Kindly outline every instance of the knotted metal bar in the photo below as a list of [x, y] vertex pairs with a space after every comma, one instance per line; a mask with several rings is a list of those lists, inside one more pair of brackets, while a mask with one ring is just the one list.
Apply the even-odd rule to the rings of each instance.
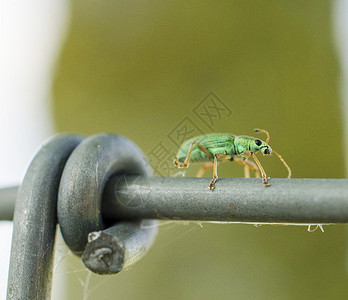
[[[7, 299], [49, 299], [51, 291], [53, 254], [57, 219], [57, 197], [58, 199], [58, 217], [62, 232], [67, 244], [75, 254], [81, 255], [85, 249], [87, 242], [92, 243], [94, 239], [87, 240], [88, 232], [97, 231], [95, 235], [106, 235], [111, 238], [108, 243], [93, 243], [88, 252], [93, 271], [104, 274], [117, 273], [126, 266], [140, 259], [150, 247], [154, 240], [157, 229], [154, 221], [146, 221], [153, 225], [151, 229], [143, 229], [141, 221], [125, 222], [114, 220], [112, 228], [108, 229], [102, 218], [101, 211], [102, 196], [105, 184], [112, 174], [140, 174], [144, 176], [150, 175], [152, 171], [140, 149], [130, 141], [123, 137], [109, 134], [100, 134], [85, 139], [81, 136], [71, 135], [65, 135], [57, 136], [46, 143], [39, 151], [31, 163], [19, 189], [15, 207], [13, 235]], [[14, 197], [16, 189], [2, 191], [8, 199]], [[6, 211], [5, 218], [11, 217], [11, 212]], [[14, 208], [7, 201], [6, 206]], [[104, 249], [97, 248], [102, 244]]]
[[[140, 150], [132, 143], [121, 137], [109, 135], [100, 135], [87, 139], [79, 145], [82, 137], [67, 135], [57, 137], [42, 147], [30, 166], [19, 191], [15, 210], [13, 244], [9, 280], [8, 297], [16, 299], [35, 299], [48, 298], [50, 294], [53, 250], [56, 224], [56, 202], [59, 187], [60, 193], [60, 220], [63, 234], [75, 253], [80, 254], [85, 250], [83, 259], [87, 266], [96, 272], [104, 274], [115, 273], [144, 254], [154, 239], [156, 225], [151, 220], [145, 227], [141, 219], [159, 219], [275, 223], [317, 224], [334, 223], [348, 223], [348, 179], [271, 179], [271, 187], [264, 187], [259, 179], [219, 178], [214, 191], [208, 189], [210, 178], [157, 177], [148, 177], [146, 161], [140, 162], [142, 155]], [[0, 218], [7, 219], [12, 218], [13, 202], [16, 188], [0, 190], [0, 198], [12, 199], [12, 203], [0, 201], [0, 209], [4, 204], [10, 209], [4, 214], [0, 214]], [[101, 230], [91, 234], [87, 242], [87, 233], [96, 230]], [[66, 160], [73, 153], [66, 167]], [[79, 202], [88, 198], [90, 202]]]

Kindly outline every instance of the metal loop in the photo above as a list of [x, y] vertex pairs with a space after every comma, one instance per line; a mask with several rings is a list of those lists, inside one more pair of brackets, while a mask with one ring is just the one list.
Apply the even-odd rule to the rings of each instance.
[[63, 172], [59, 188], [58, 203], [58, 218], [62, 234], [66, 243], [75, 254], [81, 255], [84, 250], [87, 243], [87, 237], [90, 232], [106, 229], [101, 212], [101, 208], [102, 196], [105, 184], [112, 174], [138, 174], [144, 176], [148, 176], [152, 172], [150, 167], [146, 162], [145, 157], [141, 150], [134, 144], [124, 137], [110, 134], [100, 134], [85, 139], [74, 151], [69, 158]]

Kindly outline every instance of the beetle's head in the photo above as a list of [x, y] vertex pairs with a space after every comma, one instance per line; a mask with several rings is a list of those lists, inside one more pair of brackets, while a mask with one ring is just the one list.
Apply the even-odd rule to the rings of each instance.
[[272, 152], [272, 148], [265, 142], [259, 139], [254, 139], [251, 142], [252, 145], [250, 147], [254, 153], [258, 151], [260, 151], [264, 154], [262, 155], [270, 155]]

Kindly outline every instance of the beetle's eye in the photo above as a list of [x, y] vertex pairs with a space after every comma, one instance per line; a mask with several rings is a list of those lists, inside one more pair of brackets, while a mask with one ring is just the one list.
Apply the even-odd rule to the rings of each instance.
[[259, 146], [262, 144], [261, 140], [257, 139], [256, 138], [255, 143], [258, 147]]

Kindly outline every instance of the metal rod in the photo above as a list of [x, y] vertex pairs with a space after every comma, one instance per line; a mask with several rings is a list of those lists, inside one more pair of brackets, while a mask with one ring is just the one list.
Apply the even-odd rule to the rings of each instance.
[[30, 164], [18, 193], [15, 210], [9, 274], [7, 295], [7, 299], [50, 299], [52, 283], [53, 255], [57, 218], [56, 213], [56, 209], [58, 189], [60, 179], [65, 163], [73, 149], [78, 145], [82, 138], [74, 135], [62, 135], [52, 139], [43, 146]]
[[[103, 217], [110, 220], [135, 219], [143, 218], [156, 219], [191, 220], [229, 221], [242, 222], [289, 223], [315, 224], [332, 223], [348, 223], [348, 179], [270, 179], [271, 187], [264, 187], [259, 179], [229, 178], [219, 178], [214, 191], [208, 190], [209, 178], [150, 177], [146, 179], [138, 176], [120, 177], [115, 176], [109, 180], [105, 189], [103, 201]], [[3, 199], [4, 190], [0, 190], [0, 199]]]
[[12, 187], [2, 188], [0, 191], [0, 220], [13, 220], [14, 211], [15, 207], [15, 203], [18, 191], [18, 187], [14, 186], [16, 187]]
[[271, 186], [265, 187], [259, 179], [231, 178], [219, 178], [214, 191], [208, 190], [210, 178], [158, 177], [145, 178], [138, 176], [114, 176], [109, 181], [105, 189], [103, 203], [103, 216], [107, 219], [136, 219], [141, 218], [183, 220], [222, 221], [242, 222], [275, 223], [319, 224], [328, 223], [348, 223], [348, 179], [270, 179]]

